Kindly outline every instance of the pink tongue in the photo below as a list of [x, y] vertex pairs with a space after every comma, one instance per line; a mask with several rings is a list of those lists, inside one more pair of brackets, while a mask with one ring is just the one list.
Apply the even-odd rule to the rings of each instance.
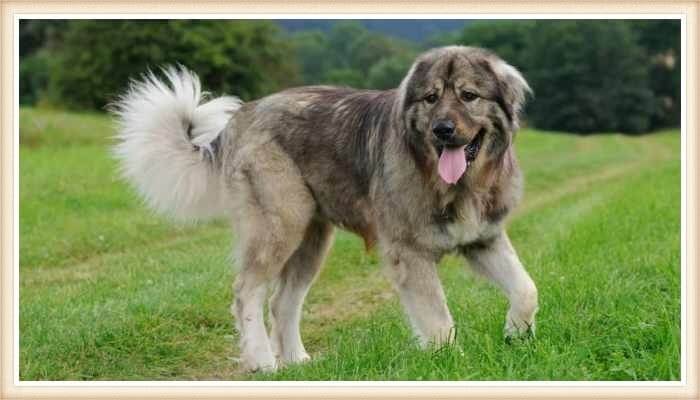
[[443, 180], [449, 184], [453, 184], [457, 182], [464, 173], [467, 166], [465, 153], [464, 152], [465, 146], [467, 145], [452, 149], [444, 148], [438, 162], [438, 171]]

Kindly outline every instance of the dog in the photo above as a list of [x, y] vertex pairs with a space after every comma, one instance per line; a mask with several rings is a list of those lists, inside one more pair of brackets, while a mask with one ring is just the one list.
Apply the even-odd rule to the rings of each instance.
[[[510, 300], [504, 330], [506, 338], [534, 335], [538, 299], [537, 287], [522, 265], [504, 229], [504, 219], [521, 198], [522, 179], [512, 143], [519, 126], [519, 116], [530, 89], [521, 73], [491, 52], [475, 47], [450, 46], [430, 50], [417, 57], [398, 89], [379, 91], [326, 86], [295, 87], [248, 103], [228, 96], [205, 100], [198, 77], [183, 66], [164, 68], [164, 79], [151, 72], [134, 81], [112, 108], [119, 126], [114, 151], [122, 173], [153, 209], [180, 220], [197, 220], [229, 214], [239, 235], [239, 269], [233, 286], [235, 298], [231, 308], [240, 337], [241, 360], [248, 370], [272, 371], [283, 365], [309, 360], [299, 332], [302, 303], [331, 246], [335, 226], [359, 234], [368, 248], [377, 247], [382, 257], [385, 274], [395, 288], [419, 343], [425, 347], [446, 345], [455, 339], [454, 325], [435, 266], [448, 252], [462, 255], [474, 269], [494, 281]], [[269, 286], [275, 289], [269, 301], [271, 328], [268, 337], [263, 312]]]

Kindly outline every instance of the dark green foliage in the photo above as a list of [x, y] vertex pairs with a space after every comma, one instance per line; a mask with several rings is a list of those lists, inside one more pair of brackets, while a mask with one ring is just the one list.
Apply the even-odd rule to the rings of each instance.
[[655, 112], [652, 116], [652, 125], [657, 126], [680, 126], [681, 79], [680, 22], [671, 20], [662, 20], [660, 21], [636, 21], [632, 23], [635, 30], [639, 35], [639, 43], [646, 50], [647, 62], [651, 62], [650, 69], [650, 86], [655, 95]]
[[320, 83], [322, 78], [326, 76], [326, 71], [330, 69], [333, 62], [328, 56], [329, 51], [326, 37], [321, 31], [305, 31], [297, 34], [293, 37], [292, 41], [296, 50], [298, 61], [301, 67], [302, 80], [306, 84]]
[[[454, 31], [462, 28], [464, 24], [470, 23], [470, 20], [439, 20], [417, 19], [406, 20], [406, 19], [372, 19], [368, 20], [357, 20], [358, 23], [368, 30], [392, 37], [417, 42], [425, 41], [426, 37], [442, 32]], [[297, 33], [311, 30], [321, 32], [328, 32], [332, 30], [335, 25], [342, 20], [335, 20], [320, 19], [310, 20], [290, 20], [274, 20], [288, 32]]]
[[[466, 21], [460, 31], [425, 38], [422, 44], [411, 43], [368, 29], [369, 24], [359, 21], [333, 21], [329, 24], [307, 25], [307, 30], [293, 29], [294, 33], [285, 33], [272, 21], [258, 21], [56, 20], [23, 20], [20, 24], [20, 101], [24, 104], [48, 104], [65, 108], [100, 109], [124, 90], [129, 79], [166, 64], [180, 63], [196, 71], [203, 81], [203, 86], [216, 94], [229, 93], [250, 100], [289, 86], [319, 84], [331, 84], [361, 88], [384, 89], [397, 87], [417, 54], [423, 49], [440, 45], [461, 44], [488, 48], [522, 71], [534, 90], [534, 96], [524, 114], [528, 123], [540, 129], [585, 133], [610, 131], [636, 133], [680, 124], [680, 22], [671, 20], [611, 20], [607, 21], [541, 20]], [[385, 26], [378, 19], [373, 25]]]
[[20, 20], [19, 39], [19, 50], [20, 58], [31, 54], [42, 48], [52, 48], [61, 42], [63, 33], [69, 25], [69, 20], [41, 20], [36, 19], [32, 20]]
[[269, 93], [295, 82], [296, 78], [295, 66], [288, 48], [278, 36], [277, 27], [272, 23], [261, 21], [217, 21], [211, 20], [194, 22], [181, 20], [166, 21], [112, 20], [75, 20], [69, 24], [59, 51], [55, 52], [57, 60], [50, 73], [51, 77], [48, 94], [51, 102], [65, 107], [82, 108], [102, 108], [124, 90], [129, 79], [136, 77], [147, 69], [153, 69], [168, 64], [180, 63], [196, 71], [208, 88], [213, 88], [218, 92], [233, 93], [247, 100]]
[[325, 84], [341, 86], [345, 86], [357, 88], [361, 88], [365, 86], [365, 81], [361, 72], [348, 68], [337, 68], [335, 69], [331, 69], [326, 72], [323, 82]]
[[[521, 70], [534, 90], [535, 96], [525, 113], [530, 124], [541, 129], [586, 133], [616, 131], [630, 133], [645, 132], [658, 127], [678, 125], [680, 116], [680, 73], [679, 69], [680, 39], [679, 24], [675, 21], [501, 21], [488, 23], [480, 22], [466, 26], [456, 40], [460, 44], [487, 47]], [[670, 58], [677, 62], [668, 67]]]
[[67, 29], [68, 20], [20, 20], [19, 27], [19, 54], [21, 58], [19, 68], [20, 104], [37, 104], [45, 98], [50, 77], [49, 69], [54, 59], [51, 53], [62, 42], [63, 32]]
[[385, 89], [398, 86], [418, 52], [408, 43], [369, 31], [357, 22], [340, 22], [328, 32], [308, 31], [292, 35], [305, 84], [335, 84], [361, 88]]
[[372, 88], [381, 89], [388, 89], [398, 87], [401, 81], [410, 67], [414, 57], [408, 53], [405, 53], [382, 59], [374, 64], [369, 70], [368, 79], [368, 86]]
[[653, 110], [653, 95], [648, 83], [648, 65], [645, 61], [643, 49], [636, 44], [634, 34], [629, 24], [617, 21], [562, 21], [555, 23], [536, 23], [532, 31], [527, 62], [530, 82], [535, 90], [536, 98], [529, 110], [528, 114], [534, 125], [542, 129], [571, 131], [585, 133], [618, 131], [635, 133], [650, 130]]
[[443, 42], [446, 44], [455, 42], [463, 45], [481, 47], [489, 49], [493, 51], [509, 63], [522, 71], [526, 70], [527, 53], [529, 43], [531, 39], [530, 34], [534, 25], [534, 21], [498, 21], [492, 22], [481, 21], [465, 26], [460, 35], [456, 37], [445, 37], [450, 42]]
[[52, 59], [49, 53], [45, 50], [41, 50], [24, 58], [20, 64], [20, 78], [19, 82], [20, 92], [20, 104], [26, 105], [37, 104], [45, 94], [49, 81], [49, 69]]

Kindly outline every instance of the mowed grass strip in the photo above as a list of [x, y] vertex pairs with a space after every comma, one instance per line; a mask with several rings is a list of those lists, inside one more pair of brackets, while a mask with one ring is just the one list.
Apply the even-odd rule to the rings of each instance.
[[118, 179], [117, 167], [107, 152], [113, 128], [104, 115], [21, 109], [20, 116], [20, 376], [22, 380], [177, 380], [203, 379], [350, 380], [678, 380], [680, 371], [680, 136], [676, 130], [634, 138], [617, 135], [581, 137], [524, 130], [515, 138], [519, 159], [527, 178], [524, 201], [508, 224], [512, 241], [539, 287], [541, 299], [536, 340], [508, 345], [502, 341], [502, 325], [508, 303], [496, 288], [470, 272], [458, 257], [446, 257], [441, 266], [441, 275], [458, 330], [458, 347], [429, 352], [417, 350], [396, 297], [382, 276], [378, 255], [365, 253], [360, 239], [339, 230], [332, 252], [305, 305], [302, 332], [313, 361], [272, 374], [244, 374], [236, 363], [236, 336], [229, 310], [233, 276], [229, 251], [235, 239], [226, 221], [178, 227], [146, 210], [131, 190]]

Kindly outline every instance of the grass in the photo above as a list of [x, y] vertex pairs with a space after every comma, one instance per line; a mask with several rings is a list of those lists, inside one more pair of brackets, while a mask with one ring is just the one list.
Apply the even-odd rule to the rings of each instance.
[[428, 353], [416, 348], [395, 295], [381, 274], [378, 256], [365, 253], [360, 238], [339, 231], [331, 254], [305, 305], [301, 332], [314, 361], [270, 374], [244, 374], [234, 360], [237, 356], [236, 337], [229, 311], [233, 274], [228, 258], [233, 237], [226, 221], [179, 227], [149, 212], [117, 176], [115, 164], [107, 152], [112, 126], [103, 114], [76, 114], [24, 108], [20, 110], [20, 379], [25, 380], [678, 380], [680, 374], [680, 136], [677, 129], [634, 138], [618, 135], [577, 136], [548, 134], [530, 130], [519, 133], [515, 143], [527, 179], [524, 201], [508, 224], [513, 243], [540, 290], [537, 339], [508, 345], [502, 340], [502, 325], [508, 302], [496, 288], [471, 273], [457, 257], [445, 257], [440, 269], [450, 308], [456, 320], [459, 346]]

